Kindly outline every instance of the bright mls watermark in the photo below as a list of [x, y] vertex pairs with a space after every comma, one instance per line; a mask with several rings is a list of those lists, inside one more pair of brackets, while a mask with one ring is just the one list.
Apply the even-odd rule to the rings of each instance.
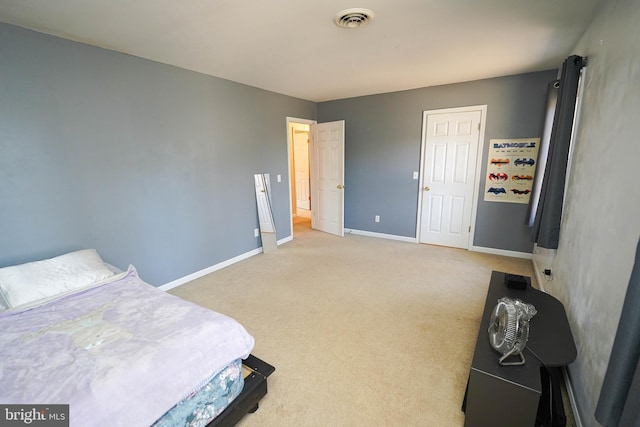
[[69, 405], [63, 404], [41, 405], [20, 405], [14, 404], [6, 405], [0, 404], [0, 426], [6, 427], [21, 426], [52, 427], [69, 427]]

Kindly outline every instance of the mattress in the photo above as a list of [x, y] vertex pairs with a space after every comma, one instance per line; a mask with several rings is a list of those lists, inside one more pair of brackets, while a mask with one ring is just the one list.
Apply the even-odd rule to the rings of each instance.
[[242, 391], [244, 383], [244, 378], [241, 358], [238, 359], [216, 375], [200, 389], [178, 403], [157, 421], [153, 425], [153, 427], [173, 427], [177, 426], [194, 427], [203, 427], [225, 410]]
[[[149, 426], [155, 422], [166, 423], [161, 417], [175, 406], [184, 409], [191, 395], [192, 402], [220, 402], [233, 399], [243, 388], [240, 361], [249, 355], [254, 345], [254, 339], [239, 322], [225, 315], [208, 310], [166, 293], [142, 281], [131, 265], [126, 273], [109, 282], [68, 294], [40, 305], [0, 313], [0, 396], [2, 404], [69, 404], [71, 426]], [[201, 416], [190, 409], [184, 419], [194, 421]], [[221, 405], [215, 404], [204, 410], [212, 413], [219, 412]], [[224, 383], [217, 396], [211, 390]], [[201, 388], [210, 394], [195, 395]]]

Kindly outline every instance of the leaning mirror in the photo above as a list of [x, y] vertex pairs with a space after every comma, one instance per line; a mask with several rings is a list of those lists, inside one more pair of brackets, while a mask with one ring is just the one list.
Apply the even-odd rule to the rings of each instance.
[[277, 248], [276, 230], [271, 207], [271, 193], [269, 177], [268, 173], [254, 175], [256, 198], [260, 232], [263, 252], [268, 252]]

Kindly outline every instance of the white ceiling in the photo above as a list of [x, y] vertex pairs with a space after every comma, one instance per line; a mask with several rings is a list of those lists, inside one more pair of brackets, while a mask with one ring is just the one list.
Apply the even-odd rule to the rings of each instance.
[[[582, 34], [601, 0], [183, 0], [0, 0], [0, 21], [215, 76], [315, 102], [558, 68]], [[333, 18], [341, 10], [355, 7], [369, 8], [375, 13], [375, 20], [356, 30], [343, 29], [334, 24]]]

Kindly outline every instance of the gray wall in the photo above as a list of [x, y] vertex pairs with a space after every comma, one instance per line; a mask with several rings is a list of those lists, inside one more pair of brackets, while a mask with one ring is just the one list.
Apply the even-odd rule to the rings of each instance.
[[[345, 157], [345, 227], [360, 230], [415, 238], [418, 203], [419, 182], [412, 179], [412, 173], [420, 169], [422, 113], [427, 110], [476, 105], [487, 105], [487, 113], [482, 172], [482, 177], [485, 173], [490, 138], [524, 138], [541, 136], [545, 110], [547, 84], [556, 78], [557, 70], [526, 74], [384, 94], [325, 102], [318, 104], [318, 122], [344, 119], [346, 128]], [[529, 239], [530, 230], [525, 224], [527, 205], [520, 204], [484, 202], [484, 179], [480, 185], [474, 246], [531, 253], [533, 246]], [[374, 223], [374, 215], [381, 215], [380, 223]]]
[[578, 349], [578, 358], [569, 368], [582, 422], [585, 427], [598, 426], [594, 413], [608, 362], [633, 264], [636, 246], [640, 235], [640, 188], [637, 183], [640, 154], [640, 138], [637, 133], [640, 116], [640, 48], [637, 24], [640, 20], [640, 3], [636, 0], [620, 0], [613, 2], [605, 2], [572, 53], [588, 57], [584, 95], [565, 202], [565, 208], [558, 249], [552, 254], [550, 263], [539, 267], [552, 268], [555, 278], [545, 284], [545, 289], [564, 302]]
[[142, 278], [158, 286], [260, 247], [253, 233], [257, 221], [253, 174], [260, 171], [283, 175], [283, 182], [273, 184], [275, 218], [279, 239], [290, 235], [286, 116], [315, 119], [316, 104], [142, 59], [9, 26], [0, 23], [0, 267], [87, 247], [96, 248], [108, 262], [123, 268], [132, 263], [137, 267]]

